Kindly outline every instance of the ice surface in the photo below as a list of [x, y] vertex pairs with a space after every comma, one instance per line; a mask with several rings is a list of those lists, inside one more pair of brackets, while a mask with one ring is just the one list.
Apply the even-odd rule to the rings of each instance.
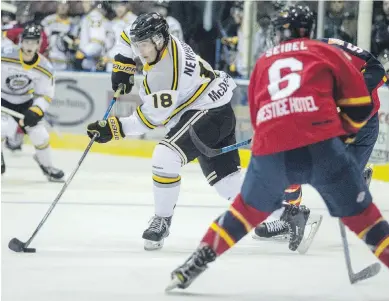
[[[312, 247], [305, 256], [290, 252], [284, 244], [254, 241], [248, 236], [235, 248], [220, 258], [187, 290], [165, 294], [164, 289], [169, 280], [170, 272], [187, 258], [198, 243], [211, 221], [229, 205], [208, 186], [197, 164], [191, 164], [183, 169], [181, 195], [176, 209], [170, 236], [166, 241], [162, 251], [144, 252], [141, 235], [153, 213], [153, 202], [150, 160], [136, 158], [89, 154], [79, 172], [45, 225], [31, 245], [37, 248], [36, 254], [16, 254], [7, 249], [8, 242], [13, 236], [26, 241], [45, 213], [63, 184], [47, 182], [31, 157], [32, 150], [26, 147], [22, 154], [5, 153], [7, 172], [2, 178], [2, 301], [104, 301], [109, 300], [120, 301], [211, 300], [318, 301], [389, 301], [389, 271], [384, 268], [378, 276], [354, 285], [349, 284], [344, 261], [337, 221], [329, 217], [318, 194], [309, 187], [304, 190], [304, 201], [314, 213], [326, 215]], [[358, 271], [376, 260], [362, 242], [349, 232], [353, 268]], [[64, 151], [54, 151], [54, 162], [69, 174], [75, 167], [82, 152]], [[371, 186], [375, 200], [389, 219], [389, 184], [373, 181]]]

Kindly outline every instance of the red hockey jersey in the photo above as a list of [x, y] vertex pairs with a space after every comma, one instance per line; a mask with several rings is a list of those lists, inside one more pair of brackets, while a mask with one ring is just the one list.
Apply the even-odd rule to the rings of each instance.
[[335, 137], [355, 133], [364, 125], [372, 109], [372, 102], [360, 71], [354, 67], [348, 54], [321, 42], [304, 38], [285, 42], [269, 50], [259, 58], [251, 76], [248, 92], [251, 118], [254, 129], [254, 134], [252, 151], [254, 155], [265, 155], [297, 148]]
[[376, 78], [365, 78], [365, 82], [371, 95], [374, 106], [371, 116], [373, 116], [379, 110], [380, 106], [380, 100], [378, 94], [378, 90], [387, 80], [386, 72], [383, 66], [376, 57], [369, 52], [359, 47], [347, 42], [338, 39], [330, 38], [328, 39], [324, 38], [320, 40], [331, 45], [335, 45], [346, 52], [351, 55], [352, 61], [355, 67], [363, 73], [367, 72], [372, 74], [370, 75]]

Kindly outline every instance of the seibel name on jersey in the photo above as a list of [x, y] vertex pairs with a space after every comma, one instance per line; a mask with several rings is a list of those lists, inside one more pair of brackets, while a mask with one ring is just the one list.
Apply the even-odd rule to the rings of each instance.
[[278, 45], [266, 51], [266, 57], [270, 57], [274, 55], [278, 55], [278, 54], [296, 51], [306, 50], [308, 49], [304, 42], [305, 41], [297, 41], [299, 42], [288, 43], [284, 43], [280, 45]]

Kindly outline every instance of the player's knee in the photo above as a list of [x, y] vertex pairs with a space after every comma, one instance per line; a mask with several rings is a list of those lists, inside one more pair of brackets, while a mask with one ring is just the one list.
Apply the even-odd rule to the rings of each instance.
[[242, 184], [243, 180], [243, 176], [241, 172], [239, 171], [238, 171], [229, 175], [228, 175], [217, 182], [213, 185], [220, 196], [228, 200], [233, 200], [235, 197], [240, 191]]
[[30, 128], [27, 132], [30, 139], [32, 143], [35, 147], [37, 149], [44, 149], [48, 147], [49, 147], [49, 134], [46, 129], [43, 125], [37, 125], [37, 126]]
[[153, 154], [152, 161], [151, 159], [153, 174], [156, 175], [161, 176], [165, 175], [169, 177], [177, 175], [177, 177], [180, 173], [181, 167], [181, 160], [177, 153], [171, 149], [163, 145], [159, 144], [155, 148]]

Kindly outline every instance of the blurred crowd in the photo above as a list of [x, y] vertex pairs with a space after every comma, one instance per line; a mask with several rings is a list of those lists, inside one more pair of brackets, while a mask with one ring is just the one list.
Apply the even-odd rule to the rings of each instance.
[[[235, 77], [242, 78], [247, 72], [247, 67], [243, 61], [243, 55], [247, 50], [243, 42], [244, 1], [163, 1], [1, 1], [2, 17], [2, 48], [18, 44], [21, 31], [26, 24], [33, 23], [41, 25], [43, 36], [41, 53], [48, 57], [56, 70], [95, 71], [110, 71], [112, 67], [113, 48], [123, 29], [131, 24], [139, 14], [152, 11], [157, 11], [166, 17], [171, 33], [189, 44], [195, 51], [216, 68], [228, 72]], [[356, 44], [358, 12], [358, 1], [326, 1], [324, 37], [338, 38]], [[280, 8], [294, 1], [277, 1], [259, 1], [255, 3], [257, 13], [251, 52], [253, 61], [272, 45], [272, 31], [271, 20]], [[389, 0], [383, 1], [374, 1], [374, 10], [372, 24], [371, 52], [378, 57], [389, 71]], [[303, 2], [316, 12], [318, 3], [314, 1]]]

